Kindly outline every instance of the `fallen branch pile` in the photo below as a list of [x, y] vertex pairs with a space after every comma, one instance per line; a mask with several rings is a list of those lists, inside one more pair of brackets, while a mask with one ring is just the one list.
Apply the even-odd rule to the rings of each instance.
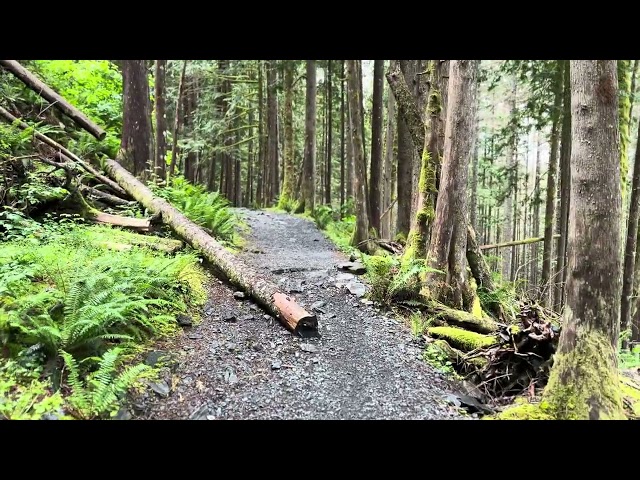
[[[551, 365], [552, 357], [557, 345], [560, 329], [552, 323], [553, 318], [538, 305], [522, 302], [518, 316], [518, 325], [497, 324], [499, 329], [493, 334], [492, 342], [487, 336], [470, 337], [467, 342], [459, 340], [459, 333], [435, 328], [427, 329], [431, 335], [440, 339], [434, 341], [426, 336], [428, 342], [433, 343], [444, 352], [458, 372], [474, 383], [487, 399], [495, 400], [518, 395], [525, 392], [532, 396], [546, 385]], [[484, 344], [476, 348], [480, 337], [487, 339]], [[467, 334], [473, 333], [460, 329]]]

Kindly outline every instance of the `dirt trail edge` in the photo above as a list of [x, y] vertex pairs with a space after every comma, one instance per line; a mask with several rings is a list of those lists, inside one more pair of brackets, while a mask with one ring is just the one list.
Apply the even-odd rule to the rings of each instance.
[[248, 300], [234, 298], [234, 291], [220, 282], [213, 281], [201, 324], [185, 328], [183, 334], [160, 346], [147, 357], [147, 363], [166, 362], [164, 378], [136, 400], [124, 414], [127, 418], [172, 419], [437, 419], [464, 418], [446, 400], [452, 388], [444, 378], [421, 359], [422, 348], [413, 341], [408, 328], [375, 308], [349, 290], [357, 291], [360, 279], [338, 271], [337, 264], [348, 260], [310, 221], [283, 214], [237, 209], [249, 226], [248, 244], [241, 258], [278, 283], [304, 307], [318, 314], [320, 336], [316, 338], [298, 338]]

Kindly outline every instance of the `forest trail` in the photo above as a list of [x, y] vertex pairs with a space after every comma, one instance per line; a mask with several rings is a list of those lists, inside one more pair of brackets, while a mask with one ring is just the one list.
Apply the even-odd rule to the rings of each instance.
[[[171, 353], [173, 370], [165, 375], [166, 385], [156, 386], [157, 394], [150, 390], [134, 404], [134, 418], [167, 419], [438, 419], [464, 418], [445, 401], [452, 388], [444, 378], [421, 359], [422, 348], [415, 343], [408, 328], [349, 292], [344, 284], [355, 280], [338, 271], [337, 264], [348, 260], [310, 221], [289, 215], [238, 209], [250, 229], [242, 259], [282, 286], [283, 291], [291, 293], [302, 306], [318, 315], [320, 337], [303, 339], [293, 335], [249, 300], [234, 299], [234, 290], [214, 280], [201, 324], [185, 329], [183, 334], [159, 347], [160, 351]], [[156, 353], [150, 355], [152, 361], [157, 357]], [[171, 387], [169, 395], [163, 387]]]

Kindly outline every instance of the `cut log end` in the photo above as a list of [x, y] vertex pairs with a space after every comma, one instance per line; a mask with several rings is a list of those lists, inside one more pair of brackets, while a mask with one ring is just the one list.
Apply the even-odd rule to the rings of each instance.
[[283, 320], [290, 330], [299, 335], [305, 337], [317, 335], [318, 324], [316, 315], [312, 314], [308, 312], [288, 296], [278, 292], [273, 295], [273, 301]]

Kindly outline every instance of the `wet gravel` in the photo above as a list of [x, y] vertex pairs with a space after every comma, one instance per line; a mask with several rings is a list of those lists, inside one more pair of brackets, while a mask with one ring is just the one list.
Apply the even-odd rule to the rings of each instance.
[[320, 337], [303, 339], [293, 335], [249, 300], [244, 299], [231, 288], [214, 279], [209, 288], [209, 298], [200, 324], [184, 327], [183, 334], [157, 346], [148, 359], [149, 363], [164, 361], [163, 380], [136, 399], [128, 409], [133, 418], [164, 419], [438, 419], [466, 418], [445, 400], [454, 387], [421, 359], [422, 348], [414, 342], [407, 327], [348, 291], [357, 291], [361, 278], [338, 271], [337, 264], [349, 260], [309, 221], [288, 215], [238, 209], [250, 228], [246, 249], [239, 257], [278, 283], [308, 310], [314, 310], [318, 316]]

